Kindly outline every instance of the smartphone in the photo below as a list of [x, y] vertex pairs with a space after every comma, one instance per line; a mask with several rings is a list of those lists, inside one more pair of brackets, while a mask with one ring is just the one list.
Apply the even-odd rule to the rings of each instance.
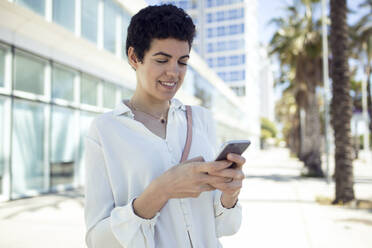
[[[232, 153], [242, 155], [251, 143], [249, 140], [230, 140], [232, 141], [225, 142], [222, 146], [221, 150], [215, 161], [227, 160], [227, 154]], [[228, 168], [234, 168], [237, 166], [236, 163], [234, 163]]]

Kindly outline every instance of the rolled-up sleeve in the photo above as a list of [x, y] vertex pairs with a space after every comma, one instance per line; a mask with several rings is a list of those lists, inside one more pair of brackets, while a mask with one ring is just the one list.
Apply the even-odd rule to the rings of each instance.
[[85, 219], [87, 232], [86, 233], [86, 242], [88, 247], [125, 247], [148, 248], [155, 247], [154, 240], [154, 229], [159, 213], [151, 219], [144, 219], [138, 216], [134, 213], [132, 203], [135, 198], [129, 200], [127, 204], [122, 206], [115, 206], [114, 199], [105, 161], [103, 152], [97, 137], [93, 122], [89, 134], [85, 139], [85, 173], [86, 177], [85, 188]]
[[221, 199], [221, 191], [217, 190], [214, 193], [214, 205], [215, 217], [216, 233], [217, 237], [227, 236], [235, 234], [240, 228], [242, 220], [242, 210], [241, 206], [238, 201], [233, 208], [226, 208], [222, 206]]

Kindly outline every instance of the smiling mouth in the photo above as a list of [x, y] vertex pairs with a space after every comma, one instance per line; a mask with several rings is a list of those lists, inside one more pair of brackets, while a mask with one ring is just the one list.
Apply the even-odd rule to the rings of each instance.
[[163, 86], [167, 87], [168, 88], [173, 88], [177, 83], [176, 82], [162, 81], [158, 80], [158, 84], [159, 83]]

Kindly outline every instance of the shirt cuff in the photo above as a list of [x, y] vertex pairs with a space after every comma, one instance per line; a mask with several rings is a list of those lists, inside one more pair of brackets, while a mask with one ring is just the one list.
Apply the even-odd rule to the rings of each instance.
[[238, 199], [237, 201], [233, 207], [229, 208], [225, 208], [222, 204], [221, 199], [222, 193], [221, 191], [217, 191], [215, 197], [214, 203], [215, 213], [216, 218], [224, 213], [231, 212], [229, 211], [234, 211], [234, 210], [238, 205], [239, 207]]
[[129, 220], [131, 220], [140, 224], [147, 224], [151, 226], [154, 226], [156, 222], [158, 217], [160, 216], [160, 212], [157, 213], [154, 217], [150, 219], [146, 219], [139, 216], [135, 213], [133, 207], [133, 203], [136, 198], [132, 198], [126, 206], [119, 208], [115, 208], [112, 214], [113, 215], [117, 218], [114, 219]]
[[146, 219], [136, 215], [133, 209], [133, 202], [136, 198], [132, 198], [125, 206], [120, 207], [116, 207], [112, 210], [111, 215], [111, 225], [112, 231], [114, 235], [121, 245], [125, 247], [139, 247], [137, 246], [132, 246], [138, 242], [142, 242], [143, 235], [151, 242], [153, 241], [153, 237], [155, 229], [155, 225], [160, 213], [157, 213], [154, 217], [150, 219]]

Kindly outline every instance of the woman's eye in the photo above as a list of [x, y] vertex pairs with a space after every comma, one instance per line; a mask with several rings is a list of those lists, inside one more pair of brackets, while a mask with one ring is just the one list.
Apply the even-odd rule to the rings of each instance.
[[166, 63], [168, 61], [166, 60], [156, 60], [156, 62], [161, 63]]
[[186, 66], [187, 66], [187, 63], [185, 62], [179, 62], [179, 64]]

